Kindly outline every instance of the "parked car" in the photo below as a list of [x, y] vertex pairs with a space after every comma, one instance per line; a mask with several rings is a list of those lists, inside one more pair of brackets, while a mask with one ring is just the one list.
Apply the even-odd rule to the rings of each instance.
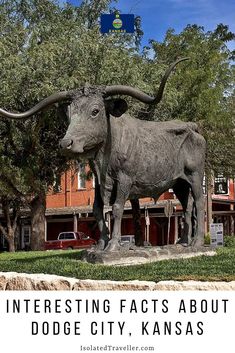
[[96, 244], [96, 241], [88, 236], [82, 232], [61, 232], [63, 233], [59, 233], [57, 240], [46, 241], [45, 244], [45, 250], [56, 250], [62, 249], [60, 250], [73, 249], [88, 248]]
[[[135, 235], [122, 235], [121, 238], [121, 244], [129, 243], [134, 244], [135, 244]], [[150, 242], [144, 241], [144, 247], [147, 247], [152, 246]]]
[[122, 235], [121, 238], [121, 243], [128, 243], [135, 244], [135, 235]]

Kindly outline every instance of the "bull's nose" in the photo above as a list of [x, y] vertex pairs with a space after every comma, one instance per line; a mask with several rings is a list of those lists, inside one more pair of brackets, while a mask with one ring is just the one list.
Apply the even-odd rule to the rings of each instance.
[[60, 148], [65, 149], [71, 149], [71, 148], [73, 144], [73, 140], [69, 139], [62, 139], [60, 142]]

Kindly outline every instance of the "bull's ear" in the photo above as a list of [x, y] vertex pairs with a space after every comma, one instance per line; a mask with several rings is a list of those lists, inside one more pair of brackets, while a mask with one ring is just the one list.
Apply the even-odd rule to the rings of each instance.
[[124, 114], [127, 111], [128, 107], [128, 106], [125, 100], [123, 99], [118, 98], [116, 99], [109, 99], [105, 101], [106, 108], [109, 113], [113, 116], [115, 117], [119, 117]]

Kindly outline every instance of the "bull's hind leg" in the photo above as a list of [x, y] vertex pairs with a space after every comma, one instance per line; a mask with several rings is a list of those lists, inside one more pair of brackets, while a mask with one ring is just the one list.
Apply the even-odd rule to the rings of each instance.
[[192, 231], [192, 215], [193, 207], [194, 205], [192, 196], [190, 190], [190, 185], [185, 181], [181, 179], [174, 185], [173, 189], [176, 196], [179, 200], [182, 206], [184, 214], [184, 225], [183, 234], [180, 239], [178, 243], [185, 245], [189, 245], [191, 241]]
[[200, 246], [204, 245], [204, 218], [205, 214], [204, 205], [204, 200], [202, 184], [202, 179], [199, 174], [199, 173], [196, 172], [190, 177], [191, 181], [191, 185], [193, 197], [194, 198], [196, 215], [197, 222], [194, 237], [192, 244], [194, 246]]
[[101, 199], [100, 188], [98, 182], [96, 182], [95, 185], [95, 197], [93, 207], [93, 213], [95, 218], [97, 222], [100, 233], [100, 238], [98, 242], [97, 248], [100, 250], [104, 250], [104, 249], [108, 243], [109, 239], [109, 231], [106, 225], [103, 213], [103, 210], [104, 206], [102, 198]]

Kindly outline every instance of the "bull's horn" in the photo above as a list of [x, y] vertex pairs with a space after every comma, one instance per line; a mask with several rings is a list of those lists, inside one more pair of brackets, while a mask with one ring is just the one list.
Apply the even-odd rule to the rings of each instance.
[[13, 113], [0, 109], [0, 115], [4, 117], [9, 118], [18, 119], [27, 118], [38, 112], [55, 103], [66, 100], [71, 99], [72, 94], [71, 91], [63, 91], [51, 95], [41, 101], [32, 108], [25, 112], [21, 113]]
[[128, 95], [133, 97], [145, 103], [153, 103], [157, 104], [161, 101], [165, 85], [170, 74], [174, 67], [180, 62], [186, 60], [190, 59], [188, 58], [181, 58], [176, 61], [170, 65], [170, 66], [166, 71], [164, 76], [163, 77], [158, 90], [156, 97], [152, 97], [135, 88], [128, 86], [119, 85], [109, 86], [106, 87], [105, 92], [106, 96], [114, 95], [118, 94], [123, 95]]

